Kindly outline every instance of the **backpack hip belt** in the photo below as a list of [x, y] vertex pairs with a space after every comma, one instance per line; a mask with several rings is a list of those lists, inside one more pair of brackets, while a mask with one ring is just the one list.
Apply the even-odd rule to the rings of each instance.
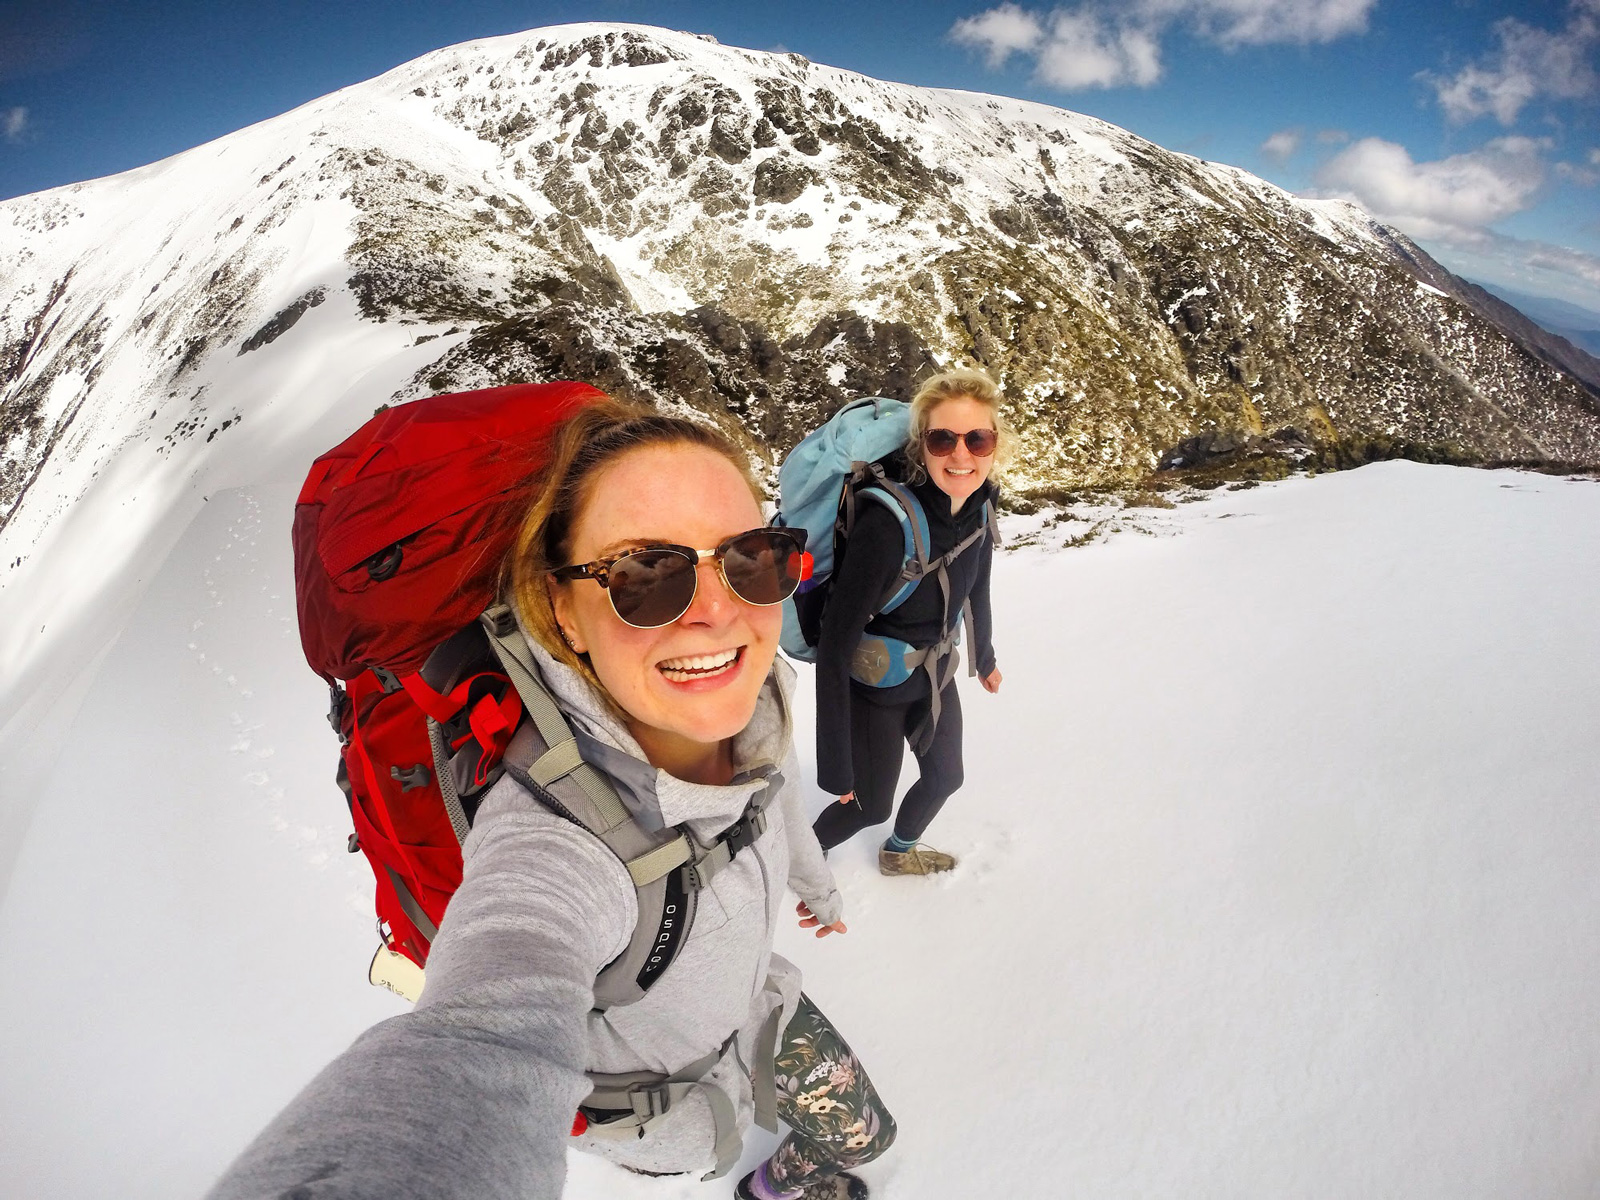
[[[705, 1078], [732, 1049], [737, 1059], [737, 1029], [719, 1048], [672, 1074], [637, 1072], [618, 1074], [588, 1073], [594, 1088], [580, 1107], [580, 1121], [575, 1122], [573, 1132], [607, 1140], [641, 1139], [658, 1126], [674, 1106], [698, 1091], [707, 1101], [714, 1121], [716, 1164], [701, 1180], [711, 1181], [729, 1172], [742, 1154], [742, 1140], [737, 1127], [737, 1115], [727, 1093]], [[781, 1002], [770, 1011], [758, 1036], [752, 1081], [756, 1125], [770, 1132], [777, 1131], [775, 1061], [778, 1033], [783, 1010]], [[767, 989], [774, 990], [769, 976]]]

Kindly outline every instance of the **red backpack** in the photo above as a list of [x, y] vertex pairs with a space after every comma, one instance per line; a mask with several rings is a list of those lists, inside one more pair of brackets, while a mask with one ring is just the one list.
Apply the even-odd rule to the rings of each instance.
[[[569, 415], [604, 394], [583, 383], [518, 385], [422, 399], [381, 411], [350, 437], [315, 461], [297, 500], [293, 530], [298, 615], [305, 657], [332, 690], [330, 720], [343, 742], [339, 773], [355, 829], [349, 848], [364, 852], [376, 878], [376, 912], [385, 945], [422, 967], [449, 898], [462, 881], [461, 848], [471, 813], [464, 807], [487, 786], [522, 716], [522, 702], [497, 660], [445, 662], [442, 671], [424, 665], [494, 604], [501, 566], [548, 455], [551, 434]], [[472, 778], [439, 780], [438, 731]]]

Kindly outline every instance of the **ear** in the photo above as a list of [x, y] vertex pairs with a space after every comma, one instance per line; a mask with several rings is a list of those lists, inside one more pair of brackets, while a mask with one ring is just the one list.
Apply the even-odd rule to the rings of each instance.
[[555, 579], [553, 575], [546, 575], [546, 586], [559, 631], [570, 648], [577, 654], [583, 654], [587, 652], [577, 621], [570, 586]]

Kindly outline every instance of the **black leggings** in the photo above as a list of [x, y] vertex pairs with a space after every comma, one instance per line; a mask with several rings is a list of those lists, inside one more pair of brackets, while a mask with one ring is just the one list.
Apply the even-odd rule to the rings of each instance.
[[[851, 684], [852, 766], [856, 797], [848, 804], [832, 803], [818, 818], [813, 828], [823, 849], [831, 849], [865, 828], [889, 820], [903, 757], [904, 745], [929, 711], [931, 697], [901, 705], [876, 705], [856, 693], [860, 685]], [[947, 799], [963, 784], [962, 740], [963, 724], [958, 691], [953, 681], [941, 693], [941, 715], [931, 744], [925, 752], [916, 755], [921, 776], [905, 796], [895, 820], [894, 833], [904, 841], [918, 841]]]

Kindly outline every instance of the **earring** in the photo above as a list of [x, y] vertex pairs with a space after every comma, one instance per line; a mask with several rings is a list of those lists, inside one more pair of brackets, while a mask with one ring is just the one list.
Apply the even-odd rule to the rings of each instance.
[[582, 652], [578, 650], [572, 638], [568, 633], [563, 625], [558, 622], [557, 625], [558, 632], [566, 645], [574, 654], [581, 654]]

